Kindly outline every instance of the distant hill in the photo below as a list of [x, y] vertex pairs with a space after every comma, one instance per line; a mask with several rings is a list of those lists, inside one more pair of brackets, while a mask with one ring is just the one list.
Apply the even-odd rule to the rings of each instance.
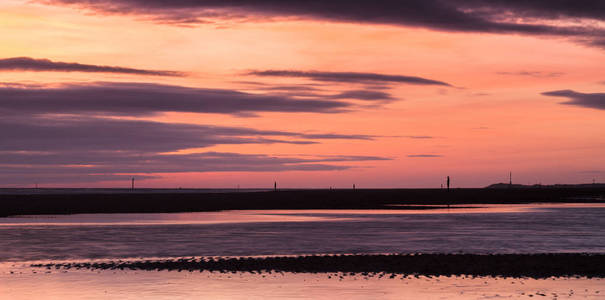
[[598, 183], [576, 184], [561, 184], [547, 185], [537, 184], [531, 185], [513, 184], [511, 185], [507, 183], [497, 183], [485, 187], [488, 189], [507, 189], [511, 188], [516, 189], [545, 188], [605, 188], [605, 183]]

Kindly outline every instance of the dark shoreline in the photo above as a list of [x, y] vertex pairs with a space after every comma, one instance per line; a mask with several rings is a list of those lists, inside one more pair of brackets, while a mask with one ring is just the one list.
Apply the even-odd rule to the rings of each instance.
[[407, 209], [397, 205], [502, 204], [548, 203], [605, 203], [605, 188], [558, 188], [496, 189], [412, 189], [303, 190], [223, 192], [167, 191], [156, 192], [149, 190], [144, 192], [119, 190], [115, 193], [66, 193], [0, 194], [0, 217], [21, 215], [96, 213], [142, 213], [187, 212], [234, 210], [301, 209]]
[[343, 273], [351, 275], [377, 276], [382, 277], [386, 275], [391, 278], [401, 275], [448, 276], [488, 276], [542, 278], [584, 276], [590, 278], [605, 278], [605, 254], [567, 253], [569, 254], [492, 254], [488, 255], [472, 254], [402, 254], [380, 255], [316, 255], [289, 257], [194, 258], [155, 260], [129, 260], [123, 261], [34, 264], [30, 266], [51, 269], [136, 270], [152, 271], [173, 270], [180, 271], [242, 272], [259, 273], [268, 272], [315, 273]]

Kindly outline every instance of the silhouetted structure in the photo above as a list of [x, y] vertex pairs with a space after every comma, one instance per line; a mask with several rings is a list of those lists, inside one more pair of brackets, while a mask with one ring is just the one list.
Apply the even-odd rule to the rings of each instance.
[[277, 191], [277, 184], [275, 180], [274, 185], [274, 191]]
[[355, 184], [353, 184], [353, 190], [357, 189], [356, 188]]
[[134, 190], [135, 179], [136, 178], [132, 177], [131, 182], [131, 190]]
[[512, 172], [509, 172], [509, 186], [512, 187]]
[[450, 176], [447, 176], [447, 188], [449, 191], [450, 187]]

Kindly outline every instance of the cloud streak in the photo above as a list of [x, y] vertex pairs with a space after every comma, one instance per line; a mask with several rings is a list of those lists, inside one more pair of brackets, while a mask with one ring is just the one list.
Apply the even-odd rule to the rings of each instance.
[[309, 134], [285, 131], [267, 130], [259, 130], [242, 127], [229, 127], [131, 120], [125, 120], [108, 118], [68, 117], [34, 117], [26, 118], [21, 117], [3, 117], [0, 121], [0, 151], [135, 151], [139, 153], [156, 152], [170, 152], [192, 148], [200, 148], [228, 144], [273, 144], [277, 143], [306, 145], [317, 143], [317, 140], [342, 139], [357, 140], [373, 140], [376, 136], [355, 134]]
[[23, 71], [46, 72], [84, 72], [107, 73], [115, 73], [139, 75], [168, 76], [184, 76], [185, 74], [181, 72], [157, 70], [151, 70], [130, 68], [111, 66], [93, 65], [68, 62], [58, 62], [47, 59], [36, 59], [28, 57], [16, 57], [12, 58], [8, 58], [0, 59], [0, 71]]
[[[344, 100], [381, 101], [386, 102], [398, 100], [389, 93], [384, 91], [392, 88], [389, 86], [369, 86], [363, 89], [357, 89], [345, 91], [331, 91], [327, 88], [320, 89], [315, 87], [304, 85], [283, 85], [269, 86], [269, 84], [262, 84], [266, 86], [252, 88], [251, 90], [269, 91], [279, 95], [309, 99], [325, 99]], [[326, 94], [327, 91], [331, 94]]]
[[268, 155], [209, 152], [180, 154], [179, 150], [207, 148], [218, 145], [272, 144], [295, 144], [300, 145], [313, 144], [325, 140], [373, 140], [376, 136], [356, 134], [318, 133], [311, 134], [296, 132], [202, 125], [170, 123], [95, 117], [46, 115], [29, 117], [17, 116], [0, 118], [0, 180], [3, 184], [92, 182], [124, 180], [136, 173], [138, 179], [159, 178], [157, 173], [218, 172], [246, 171], [253, 172], [310, 171], [332, 171], [353, 168], [355, 162], [388, 160], [388, 158], [373, 156], [355, 156], [337, 155], [331, 156], [295, 157]]
[[561, 104], [581, 106], [584, 107], [605, 110], [605, 93], [582, 93], [571, 90], [559, 90], [555, 91], [551, 91], [542, 93], [542, 95], [549, 96], [566, 98], [570, 101], [561, 102]]
[[497, 74], [502, 75], [521, 76], [525, 76], [539, 78], [550, 78], [559, 77], [565, 74], [566, 73], [558, 72], [551, 72], [531, 71], [519, 71], [515, 72], [497, 72]]
[[374, 73], [344, 72], [309, 71], [291, 70], [256, 70], [248, 73], [248, 75], [278, 77], [286, 77], [305, 78], [317, 81], [349, 83], [396, 83], [422, 85], [431, 85], [450, 86], [450, 84], [440, 81], [415, 76], [393, 75]]
[[321, 157], [307, 158], [274, 156], [259, 154], [248, 154], [213, 152], [186, 154], [141, 154], [129, 152], [104, 152], [94, 151], [90, 152], [32, 153], [0, 153], [0, 159], [5, 162], [0, 173], [0, 179], [6, 184], [57, 183], [113, 181], [120, 180], [126, 180], [135, 175], [138, 180], [145, 179], [160, 178], [157, 173], [221, 172], [233, 172], [237, 171], [256, 172], [314, 171], [334, 171], [350, 169], [355, 166], [333, 163], [346, 162], [377, 161], [389, 160], [388, 158], [372, 156], [336, 156], [331, 158]]
[[90, 113], [112, 115], [133, 115], [138, 116], [151, 115], [166, 112], [220, 113], [227, 114], [251, 114], [261, 112], [301, 112], [324, 113], [339, 113], [351, 110], [354, 106], [347, 102], [330, 99], [299, 99], [293, 96], [272, 94], [255, 94], [226, 89], [207, 89], [145, 83], [98, 82], [85, 84], [69, 84], [56, 87], [21, 87], [12, 85], [0, 86], [0, 114], [48, 114], [52, 113], [73, 114]]

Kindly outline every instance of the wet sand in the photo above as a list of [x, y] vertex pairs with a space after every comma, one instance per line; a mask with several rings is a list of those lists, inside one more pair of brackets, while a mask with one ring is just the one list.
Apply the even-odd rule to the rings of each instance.
[[409, 209], [417, 210], [435, 208], [427, 205], [473, 204], [566, 203], [592, 203], [605, 201], [605, 188], [520, 188], [516, 189], [417, 189], [297, 190], [254, 192], [236, 192], [198, 193], [190, 191], [184, 192], [157, 192], [149, 191], [144, 193], [119, 191], [115, 193], [87, 193], [83, 192], [73, 193], [0, 194], [0, 216], [54, 214], [99, 213], [149, 213], [172, 212], [191, 212], [233, 210], [300, 209]]
[[558, 253], [554, 254], [410, 254], [368, 255], [323, 255], [256, 257], [236, 257], [232, 258], [214, 257], [168, 259], [162, 260], [124, 260], [100, 262], [79, 262], [32, 264], [30, 267], [52, 269], [132, 270], [155, 271], [169, 270], [186, 271], [207, 271], [224, 273], [231, 272], [269, 273], [276, 272], [305, 273], [335, 273], [340, 272], [352, 275], [359, 274], [370, 277], [385, 277], [394, 278], [400, 275], [451, 276], [497, 276], [517, 278], [525, 277], [538, 279], [553, 277], [568, 277], [579, 276], [605, 278], [605, 254]]
[[206, 272], [183, 272], [169, 271], [147, 272], [127, 270], [54, 270], [21, 268], [17, 266], [9, 266], [3, 269], [0, 263], [0, 295], [8, 299], [59, 299], [63, 300], [80, 299], [251, 299], [436, 299], [602, 299], [605, 292], [603, 279], [599, 278], [574, 277], [538, 279], [526, 278], [477, 277], [461, 276], [453, 277], [435, 276], [377, 276], [371, 277], [360, 274], [351, 275], [347, 273], [254, 273], [240, 272], [232, 273]]

